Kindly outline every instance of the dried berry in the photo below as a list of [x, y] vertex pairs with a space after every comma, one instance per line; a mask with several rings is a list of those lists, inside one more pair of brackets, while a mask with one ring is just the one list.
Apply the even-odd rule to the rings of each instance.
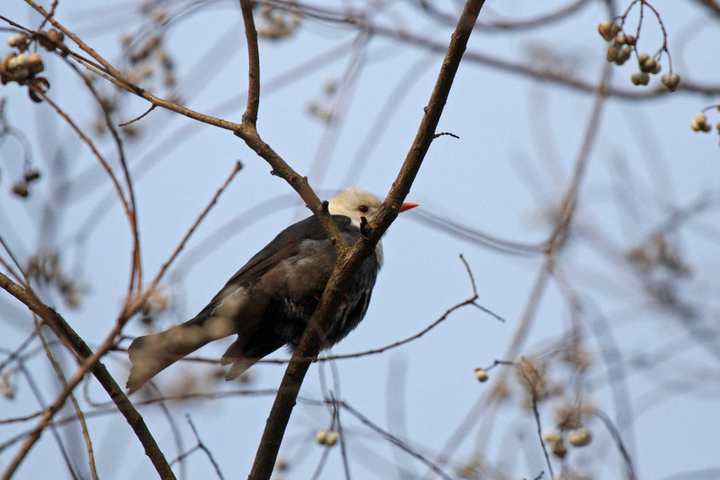
[[572, 446], [576, 447], [580, 447], [588, 445], [592, 440], [592, 435], [589, 429], [585, 427], [583, 427], [573, 430], [568, 433], [568, 441]]
[[675, 73], [667, 73], [661, 76], [661, 80], [662, 84], [672, 92], [676, 90], [678, 85], [680, 81], [680, 76]]
[[27, 186], [27, 184], [23, 182], [16, 182], [11, 186], [12, 193], [20, 197], [25, 198], [28, 196], [29, 192]]
[[631, 76], [631, 80], [634, 85], [647, 85], [649, 82], [649, 77], [648, 73], [644, 72], [634, 72]]
[[621, 49], [616, 45], [611, 45], [608, 49], [606, 54], [606, 58], [608, 62], [615, 62], [619, 56], [620, 55]]
[[44, 66], [41, 58], [38, 53], [32, 53], [28, 58], [28, 65], [30, 72], [34, 75], [40, 73], [44, 70]]
[[477, 380], [481, 382], [485, 382], [487, 381], [489, 377], [487, 371], [479, 367], [475, 367], [475, 373]]
[[613, 23], [605, 22], [598, 25], [598, 31], [601, 35], [606, 41], [610, 41], [614, 39], [620, 31], [620, 26]]
[[40, 178], [40, 172], [36, 170], [28, 170], [24, 175], [24, 180], [29, 183], [30, 182], [34, 181]]
[[554, 455], [560, 458], [564, 458], [567, 454], [567, 449], [562, 440], [559, 441], [552, 444], [552, 448], [551, 450], [553, 454]]

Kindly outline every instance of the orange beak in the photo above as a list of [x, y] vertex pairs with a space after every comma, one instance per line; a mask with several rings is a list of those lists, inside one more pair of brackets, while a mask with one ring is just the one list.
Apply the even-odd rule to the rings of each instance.
[[405, 211], [416, 207], [420, 205], [413, 203], [405, 203], [403, 204], [402, 204], [399, 210], [399, 212], [403, 212]]

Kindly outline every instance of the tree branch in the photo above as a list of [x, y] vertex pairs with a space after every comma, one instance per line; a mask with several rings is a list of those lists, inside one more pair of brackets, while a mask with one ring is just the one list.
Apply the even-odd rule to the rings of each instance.
[[272, 168], [272, 174], [282, 178], [298, 193], [312, 213], [317, 217], [338, 253], [342, 255], [348, 250], [348, 246], [335, 223], [328, 212], [326, 207], [320, 200], [308, 183], [307, 177], [302, 176], [293, 169], [266, 143], [262, 139], [256, 129], [260, 92], [260, 71], [257, 33], [254, 22], [251, 0], [240, 0], [246, 34], [249, 64], [248, 73], [249, 79], [247, 107], [242, 119], [242, 124], [235, 129], [235, 135], [241, 138], [259, 156], [268, 162]]
[[242, 120], [243, 125], [251, 125], [255, 127], [257, 121], [259, 105], [260, 91], [260, 67], [258, 45], [258, 37], [253, 15], [251, 0], [240, 0], [243, 19], [248, 50], [248, 91], [246, 111], [243, 115]]
[[30, 291], [25, 289], [0, 272], [0, 288], [5, 290], [25, 305], [42, 319], [77, 358], [81, 363], [86, 362], [89, 370], [97, 379], [106, 391], [119, 410], [124, 416], [143, 446], [146, 454], [152, 462], [159, 475], [162, 479], [175, 480], [175, 476], [163, 454], [141, 416], [133, 406], [119, 386], [103, 364], [95, 359], [92, 363], [88, 362], [95, 354], [82, 339], [59, 314], [43, 303]]
[[327, 285], [320, 303], [303, 335], [287, 369], [267, 422], [248, 480], [265, 480], [270, 478], [285, 431], [304, 377], [309, 367], [309, 362], [301, 359], [314, 355], [321, 347], [321, 338], [316, 326], [322, 326], [337, 310], [344, 290], [361, 264], [374, 250], [380, 238], [395, 218], [415, 178], [433, 138], [456, 73], [484, 0], [468, 0], [452, 37], [435, 86], [414, 142], [396, 179], [372, 226], [372, 231], [368, 238], [362, 237], [347, 254], [341, 255], [332, 276]]

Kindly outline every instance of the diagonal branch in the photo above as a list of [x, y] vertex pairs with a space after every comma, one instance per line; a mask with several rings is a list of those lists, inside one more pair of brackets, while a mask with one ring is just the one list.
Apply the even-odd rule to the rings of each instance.
[[118, 384], [99, 360], [83, 340], [58, 313], [43, 303], [30, 291], [17, 284], [0, 272], [0, 287], [16, 298], [42, 319], [83, 364], [80, 371], [90, 371], [104, 388], [119, 410], [124, 416], [143, 446], [146, 454], [152, 462], [159, 475], [162, 479], [175, 480], [175, 476], [163, 454], [141, 416], [133, 406]]
[[484, 0], [468, 0], [452, 38], [415, 140], [396, 179], [371, 228], [368, 238], [361, 238], [346, 255], [341, 255], [319, 305], [303, 335], [284, 376], [265, 428], [248, 480], [265, 480], [270, 478], [285, 430], [296, 401], [299, 390], [310, 363], [304, 357], [310, 357], [321, 348], [321, 339], [316, 326], [324, 324], [338, 308], [344, 290], [363, 261], [371, 254], [380, 238], [398, 214], [400, 206], [408, 193], [432, 141], [456, 73]]
[[[89, 465], [93, 480], [98, 480], [98, 475], [94, 451], [86, 420], [85, 415], [71, 389], [70, 389], [69, 397], [75, 410], [82, 432], [86, 444], [86, 448], [88, 455]], [[64, 389], [68, 389], [68, 381], [61, 367], [58, 363], [51, 349], [50, 345], [45, 338], [39, 321], [37, 316], [33, 316], [35, 321], [35, 331], [42, 344], [48, 358], [54, 370]]]

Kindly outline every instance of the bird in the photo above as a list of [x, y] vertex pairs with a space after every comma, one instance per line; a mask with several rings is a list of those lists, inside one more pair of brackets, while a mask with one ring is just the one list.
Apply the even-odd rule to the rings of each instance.
[[[231, 365], [226, 375], [227, 380], [235, 379], [262, 358], [286, 345], [293, 351], [319, 302], [337, 261], [335, 248], [317, 218], [311, 216], [286, 228], [238, 270], [215, 296], [194, 318], [161, 332], [135, 338], [128, 348], [131, 367], [126, 386], [130, 393], [136, 391], [165, 368], [210, 342], [236, 334], [237, 338], [228, 348], [220, 361], [221, 365]], [[383, 263], [382, 245], [379, 241], [374, 252], [365, 259], [349, 286], [335, 315], [329, 320], [321, 337], [326, 348], [334, 345], [348, 335], [360, 322], [366, 314], [377, 275]], [[361, 226], [373, 220], [381, 205], [377, 196], [357, 187], [351, 187], [341, 191], [327, 203], [328, 211], [346, 242], [351, 246], [362, 236]], [[412, 203], [405, 203], [398, 209], [402, 212], [418, 206]]]

